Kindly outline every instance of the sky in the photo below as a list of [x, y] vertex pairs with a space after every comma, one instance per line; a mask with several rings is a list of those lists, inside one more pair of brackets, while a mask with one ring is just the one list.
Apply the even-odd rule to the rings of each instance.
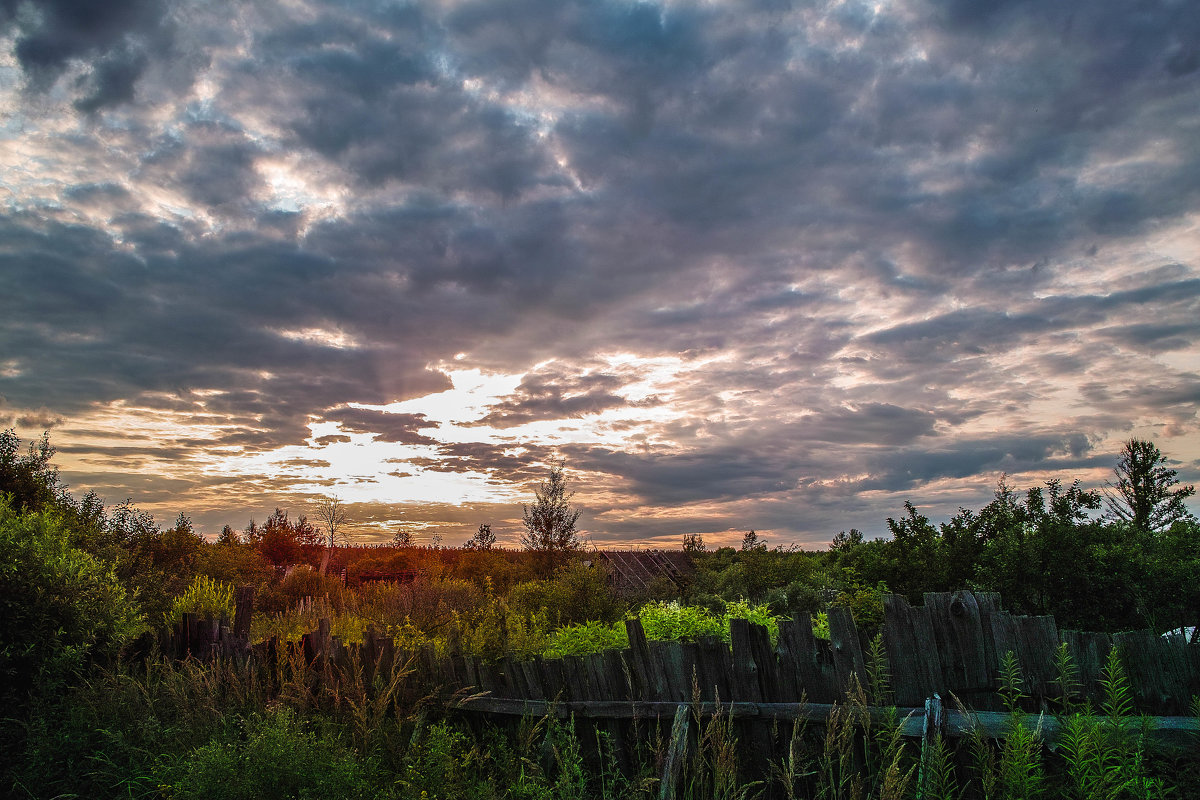
[[1200, 4], [1186, 0], [963, 0], [627, 2], [623, 0], [248, 0], [0, 0], [0, 424], [31, 440], [48, 430], [65, 483], [114, 503], [129, 499], [167, 526], [183, 511], [207, 535], [285, 509], [295, 518], [332, 494], [346, 503], [352, 539], [381, 542], [403, 526], [419, 541], [459, 544], [483, 522], [513, 546], [521, 533], [521, 507], [557, 460], [563, 462], [582, 530], [591, 544], [677, 547], [688, 532], [725, 545], [753, 528], [772, 546], [822, 547], [840, 529], [882, 536], [907, 499], [936, 521], [988, 502], [1001, 476], [1020, 490], [1054, 478], [1102, 488], [1127, 438], [1153, 439], [1187, 483], [1200, 479]]

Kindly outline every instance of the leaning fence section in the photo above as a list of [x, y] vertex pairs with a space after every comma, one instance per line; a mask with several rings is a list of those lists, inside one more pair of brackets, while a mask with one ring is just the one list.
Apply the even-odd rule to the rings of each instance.
[[874, 698], [879, 703], [919, 709], [934, 694], [979, 711], [999, 711], [1001, 665], [1008, 653], [1020, 669], [1028, 711], [1052, 709], [1062, 690], [1056, 663], [1061, 644], [1075, 667], [1075, 699], [1100, 703], [1102, 670], [1111, 649], [1118, 648], [1138, 711], [1152, 715], [1186, 715], [1193, 695], [1200, 694], [1200, 645], [1178, 637], [1159, 637], [1147, 631], [1109, 634], [1059, 630], [1052, 616], [1017, 616], [1002, 610], [997, 594], [967, 592], [926, 594], [923, 605], [914, 607], [897, 594], [885, 597], [881, 641], [883, 658], [870, 658], [849, 609], [834, 606], [828, 613], [829, 639], [816, 637], [808, 614], [780, 621], [774, 642], [765, 627], [743, 620], [731, 621], [728, 644], [715, 636], [692, 642], [648, 641], [638, 619], [626, 620], [629, 648], [561, 658], [487, 660], [467, 655], [437, 656], [432, 648], [411, 652], [397, 651], [390, 638], [368, 630], [362, 642], [346, 643], [330, 635], [328, 621], [296, 642], [248, 642], [254, 589], [245, 586], [237, 593], [237, 612], [232, 624], [189, 616], [159, 638], [160, 650], [176, 657], [241, 657], [263, 662], [285, 651], [325, 665], [404, 663], [411, 669], [409, 680], [450, 697], [470, 697], [476, 709], [540, 708], [552, 702], [579, 710], [586, 704], [666, 704], [695, 701], [704, 704], [796, 704], [802, 700], [818, 706], [841, 702], [856, 684], [867, 686], [885, 670], [891, 696]]
[[[296, 641], [267, 640], [251, 644], [249, 634], [253, 587], [238, 589], [234, 622], [203, 620], [191, 613], [155, 641], [143, 639], [138, 647], [177, 658], [237, 660], [275, 687], [304, 685], [306, 691], [339, 690], [343, 681], [370, 687], [378, 676], [403, 683], [401, 694], [412, 700], [434, 697], [472, 719], [502, 720], [525, 716], [570, 718], [606, 735], [623, 754], [646, 724], [666, 733], [667, 745], [660, 783], [662, 800], [674, 797], [680, 765], [696, 742], [696, 725], [708, 718], [729, 717], [758, 765], [744, 777], [761, 781], [761, 767], [781, 757], [780, 723], [826, 725], [850, 702], [862, 725], [900, 725], [902, 735], [921, 739], [921, 767], [937, 735], [962, 736], [973, 731], [995, 739], [1010, 735], [1013, 723], [1034, 726], [1047, 741], [1058, 736], [1058, 719], [1035, 712], [1061, 709], [1063, 652], [1072, 666], [1071, 701], [1101, 703], [1103, 668], [1116, 647], [1138, 712], [1148, 715], [1164, 740], [1192, 740], [1200, 726], [1189, 713], [1191, 698], [1200, 693], [1200, 642], [1139, 632], [1107, 634], [1060, 630], [1051, 616], [1016, 616], [1003, 611], [996, 594], [967, 592], [928, 594], [916, 608], [897, 595], [886, 596], [880, 638], [866, 643], [847, 608], [835, 607], [828, 611], [829, 639], [818, 638], [808, 614], [780, 621], [774, 640], [766, 627], [743, 620], [731, 621], [728, 642], [714, 636], [693, 642], [649, 641], [638, 619], [625, 621], [630, 646], [576, 657], [489, 660], [461, 654], [442, 657], [432, 647], [414, 651], [398, 649], [391, 638], [368, 628], [361, 642], [346, 643], [331, 634], [329, 619]], [[1026, 717], [1001, 713], [1001, 676], [1005, 662], [1020, 673]]]

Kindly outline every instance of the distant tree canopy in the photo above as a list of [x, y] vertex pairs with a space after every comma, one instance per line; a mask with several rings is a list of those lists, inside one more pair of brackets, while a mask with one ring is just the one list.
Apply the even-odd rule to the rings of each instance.
[[[1110, 631], [1150, 626], [1158, 631], [1193, 622], [1200, 600], [1200, 525], [1184, 504], [1195, 488], [1182, 485], [1154, 444], [1131, 439], [1117, 458], [1113, 481], [1104, 492], [1054, 480], [1020, 490], [1001, 478], [989, 503], [976, 510], [964, 509], [937, 525], [911, 503], [887, 523], [892, 537], [868, 540], [855, 528], [836, 535], [827, 553], [769, 549], [756, 532], [746, 532], [741, 546], [705, 551], [699, 534], [683, 539], [699, 570], [683, 589], [687, 600], [715, 609], [742, 598], [768, 603], [780, 614], [822, 610], [831, 601], [848, 604], [861, 619], [880, 619], [884, 594], [892, 590], [920, 603], [925, 592], [965, 589], [1000, 592], [1005, 607], [1020, 614], [1053, 614], [1061, 627]], [[263, 608], [283, 610], [286, 600], [272, 565], [315, 563], [326, 551], [324, 537], [304, 516], [295, 521], [279, 508], [261, 526], [252, 522], [241, 535], [228, 525], [215, 545], [206, 544], [183, 513], [165, 530], [129, 500], [107, 508], [94, 493], [75, 501], [59, 482], [47, 436], [27, 446], [10, 430], [0, 435], [0, 495], [8, 495], [7, 510], [17, 516], [44, 514], [63, 532], [65, 547], [85, 553], [114, 574], [128, 602], [146, 619], [159, 619], [198, 574], [235, 584], [249, 583], [272, 588], [262, 593]], [[562, 463], [554, 465], [523, 512], [525, 553], [498, 549], [490, 525], [482, 524], [464, 549], [412, 548], [411, 527], [401, 528], [391, 547], [339, 549], [339, 571], [413, 571], [437, 577], [452, 575], [501, 591], [556, 570], [582, 545]], [[84, 564], [71, 554], [61, 563]]]
[[768, 549], [766, 544], [759, 536], [756, 531], [752, 529], [746, 532], [743, 536], [741, 547], [741, 551], [764, 551]]
[[245, 530], [245, 540], [255, 546], [261, 554], [276, 565], [292, 564], [307, 561], [322, 547], [323, 539], [320, 531], [307, 521], [306, 517], [302, 516], [295, 522], [290, 521], [287, 512], [277, 508], [260, 527], [253, 520]]
[[1119, 630], [1146, 626], [1161, 629], [1194, 622], [1194, 609], [1200, 605], [1200, 526], [1182, 502], [1194, 493], [1192, 486], [1179, 486], [1175, 471], [1164, 466], [1165, 458], [1151, 442], [1127, 441], [1114, 471], [1118, 482], [1106, 493], [1052, 480], [1019, 492], [1001, 478], [992, 501], [978, 511], [963, 508], [947, 522], [935, 526], [910, 503], [905, 503], [905, 516], [887, 520], [893, 538], [867, 541], [851, 534], [835, 536], [829, 555], [851, 583], [885, 586], [919, 603], [924, 592], [969, 589], [999, 592], [1005, 607], [1020, 614], [1053, 614], [1061, 626], [1090, 630]]
[[470, 550], [490, 550], [496, 545], [496, 538], [489, 524], [480, 524], [475, 534], [464, 544], [464, 548]]

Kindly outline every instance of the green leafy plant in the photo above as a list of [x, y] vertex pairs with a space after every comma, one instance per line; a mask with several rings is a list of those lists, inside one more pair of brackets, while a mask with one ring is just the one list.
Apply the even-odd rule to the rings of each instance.
[[629, 647], [628, 634], [623, 625], [615, 625], [595, 621], [585, 623], [565, 626], [551, 634], [549, 644], [545, 649], [544, 656], [552, 658], [558, 658], [568, 655], [584, 655], [610, 649], [620, 649]]
[[235, 737], [220, 736], [189, 754], [179, 765], [179, 776], [171, 788], [178, 800], [257, 800], [264, 797], [295, 798], [320, 798], [324, 797], [361, 798], [373, 796], [370, 770], [332, 732], [322, 731], [300, 719], [292, 710], [284, 708], [246, 721], [243, 735]]
[[1003, 739], [997, 755], [977, 724], [973, 726], [970, 739], [976, 768], [984, 800], [995, 798], [1022, 798], [1030, 800], [1041, 795], [1045, 787], [1045, 774], [1043, 762], [1043, 743], [1040, 721], [1031, 725], [1028, 716], [1021, 708], [1021, 702], [1027, 697], [1023, 689], [1023, 678], [1015, 653], [1010, 650], [1002, 656], [1000, 666], [1000, 695], [1008, 712]]
[[0, 497], [0, 624], [0, 699], [7, 708], [24, 705], [35, 691], [47, 696], [62, 690], [92, 662], [114, 659], [121, 647], [142, 629], [142, 620], [130, 596], [118, 580], [112, 566], [71, 545], [69, 530], [54, 512], [20, 513], [13, 509], [6, 498]]
[[170, 626], [180, 621], [185, 613], [197, 613], [203, 618], [232, 620], [234, 612], [234, 601], [235, 587], [231, 584], [215, 580], [205, 575], [197, 575], [185, 592], [174, 600], [164, 619], [165, 625]]
[[1099, 716], [1092, 715], [1089, 703], [1081, 711], [1064, 717], [1062, 739], [1059, 747], [1065, 766], [1066, 789], [1070, 796], [1082, 799], [1115, 800], [1126, 797], [1146, 798], [1166, 796], [1166, 787], [1161, 779], [1150, 775], [1147, 760], [1147, 736], [1151, 728], [1149, 718], [1135, 715], [1131, 688], [1117, 649], [1111, 648], [1100, 678], [1102, 697]]

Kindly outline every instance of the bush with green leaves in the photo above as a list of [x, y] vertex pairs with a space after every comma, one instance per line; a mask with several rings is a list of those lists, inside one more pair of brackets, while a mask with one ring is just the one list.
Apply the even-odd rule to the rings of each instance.
[[589, 654], [611, 649], [623, 649], [629, 646], [628, 635], [623, 623], [613, 624], [597, 621], [565, 626], [555, 631], [550, 637], [550, 641], [545, 650], [544, 655], [550, 658], [560, 658], [564, 656]]
[[372, 769], [343, 744], [336, 735], [298, 717], [292, 709], [282, 708], [247, 720], [239, 736], [220, 736], [192, 752], [178, 765], [179, 776], [172, 787], [174, 796], [180, 800], [259, 800], [264, 797], [284, 800], [304, 800], [308, 798], [362, 798], [378, 796], [373, 787]]
[[110, 659], [142, 628], [142, 620], [111, 566], [70, 544], [70, 532], [54, 512], [18, 513], [4, 498], [0, 498], [0, 625], [0, 700], [5, 706], [26, 701], [35, 689], [46, 695], [57, 691], [93, 661]]
[[608, 586], [606, 573], [602, 568], [585, 566], [579, 562], [571, 562], [557, 571], [550, 579], [529, 581], [518, 584], [510, 590], [506, 599], [513, 610], [525, 616], [543, 612], [551, 614], [551, 622], [561, 625], [597, 620], [613, 621], [620, 616], [623, 608]]

